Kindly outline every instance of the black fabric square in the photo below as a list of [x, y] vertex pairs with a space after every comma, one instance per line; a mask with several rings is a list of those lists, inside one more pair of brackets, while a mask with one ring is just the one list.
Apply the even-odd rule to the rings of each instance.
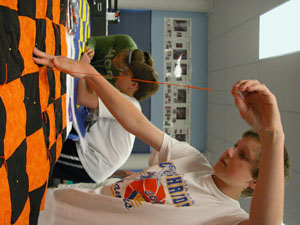
[[45, 144], [47, 149], [49, 149], [49, 142], [50, 144], [49, 138], [50, 132], [49, 117], [47, 113], [48, 112], [43, 112], [42, 115], [42, 125], [43, 129], [44, 137]]
[[36, 39], [35, 43], [37, 48], [42, 51], [45, 52], [46, 50], [45, 46], [46, 32], [46, 21], [43, 19], [36, 19]]
[[51, 148], [48, 153], [48, 157], [50, 165], [49, 177], [51, 177], [54, 169], [56, 158], [56, 148], [57, 150], [56, 143], [57, 145], [56, 141], [51, 147]]
[[61, 38], [60, 34], [61, 36], [60, 26], [54, 23], [53, 24], [52, 23], [54, 32], [55, 40], [55, 55], [61, 55]]
[[61, 98], [59, 98], [55, 101], [54, 106], [55, 113], [55, 117], [56, 133], [57, 131], [56, 136], [57, 139], [58, 135], [59, 134], [62, 132], [62, 121], [63, 117], [62, 112], [62, 102]]
[[11, 217], [11, 223], [14, 224], [17, 220], [22, 212], [28, 197], [28, 186], [29, 188], [28, 180], [28, 176], [26, 172], [26, 157], [27, 147], [26, 140], [24, 140], [19, 147], [18, 147], [10, 158], [6, 160], [7, 164], [8, 172], [8, 180], [10, 189], [11, 207], [12, 212]]
[[20, 77], [24, 68], [24, 62], [19, 51], [20, 30], [20, 26], [18, 18], [17, 12], [6, 7], [0, 6], [0, 84], [8, 83]]
[[66, 25], [66, 21], [67, 7], [68, 6], [67, 3], [69, 1], [65, 0], [60, 0], [60, 5], [61, 9], [60, 16], [60, 24], [65, 25]]
[[36, 13], [36, 1], [34, 0], [19, 0], [18, 3], [18, 15], [22, 16], [26, 16], [31, 18], [34, 19], [35, 19]]
[[66, 139], [67, 130], [66, 126], [63, 130], [62, 135], [62, 143], [63, 141], [62, 145], [63, 145]]
[[55, 78], [54, 71], [51, 69], [47, 69], [47, 76], [48, 80], [49, 92], [48, 105], [52, 104], [55, 100]]
[[1, 98], [0, 99], [0, 131], [0, 169], [4, 162], [4, 138], [6, 130], [6, 112], [4, 104]]
[[48, 0], [47, 3], [47, 7], [46, 16], [51, 20], [53, 20], [53, 12], [52, 14], [53, 1], [52, 0]]
[[27, 75], [22, 77], [21, 80], [23, 84], [25, 92], [24, 101], [24, 103], [27, 115], [26, 120], [26, 136], [29, 136], [38, 130], [42, 127], [42, 123], [41, 118], [42, 117], [41, 110], [40, 102], [39, 85], [39, 74], [37, 71], [36, 73], [28, 74]]
[[66, 92], [66, 73], [62, 72], [60, 72], [60, 76], [61, 88], [61, 95], [65, 94]]
[[40, 208], [41, 203], [44, 193], [45, 192], [47, 183], [44, 184], [44, 185], [39, 188], [34, 190], [34, 191], [29, 192], [30, 208], [29, 223], [30, 225], [34, 225], [38, 224], [38, 219]]

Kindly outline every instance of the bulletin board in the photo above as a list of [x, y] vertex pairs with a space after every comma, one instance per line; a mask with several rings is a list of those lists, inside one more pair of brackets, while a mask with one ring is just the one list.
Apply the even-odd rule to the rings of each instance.
[[[164, 18], [164, 81], [168, 83], [190, 86], [191, 82], [192, 70], [192, 20], [189, 18]], [[165, 133], [180, 141], [190, 142], [190, 124], [191, 102], [191, 93], [189, 88], [173, 85], [165, 85], [164, 88], [163, 117], [164, 115], [163, 124], [163, 129]]]

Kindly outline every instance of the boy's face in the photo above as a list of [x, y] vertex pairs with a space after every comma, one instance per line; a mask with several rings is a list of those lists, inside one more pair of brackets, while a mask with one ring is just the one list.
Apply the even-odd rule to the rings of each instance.
[[120, 91], [121, 92], [127, 94], [127, 91], [131, 88], [133, 80], [132, 82], [131, 77], [132, 79], [133, 75], [130, 69], [127, 70], [119, 73], [119, 77], [117, 79], [115, 83], [116, 89], [117, 87]]
[[242, 138], [232, 147], [227, 149], [221, 156], [218, 161], [213, 168], [215, 175], [227, 185], [229, 186], [241, 188], [247, 188], [249, 184], [249, 181], [253, 180], [251, 172], [255, 166], [257, 162], [257, 158], [259, 153], [259, 143], [253, 140], [246, 138]]

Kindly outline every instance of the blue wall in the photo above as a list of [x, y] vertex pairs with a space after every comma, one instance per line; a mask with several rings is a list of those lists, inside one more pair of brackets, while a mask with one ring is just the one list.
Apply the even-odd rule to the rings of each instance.
[[[183, 18], [192, 18], [192, 86], [196, 86], [205, 88], [207, 87], [208, 61], [208, 39], [207, 41], [208, 33], [208, 19], [205, 13], [162, 11], [152, 11], [151, 38], [151, 48], [152, 55], [155, 60], [155, 67], [158, 73], [159, 73], [160, 81], [163, 81], [164, 40], [164, 17]], [[191, 114], [191, 145], [201, 151], [205, 151], [206, 145], [206, 129], [207, 107], [207, 92], [205, 91], [193, 89], [191, 99], [192, 99]], [[151, 99], [151, 122], [162, 130], [163, 120], [163, 88], [162, 84], [159, 90]]]

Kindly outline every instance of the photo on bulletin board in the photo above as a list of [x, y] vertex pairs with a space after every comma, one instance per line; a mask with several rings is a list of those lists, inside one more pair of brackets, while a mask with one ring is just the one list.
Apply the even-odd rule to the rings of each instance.
[[187, 50], [183, 49], [174, 49], [173, 52], [173, 59], [175, 60], [179, 59], [180, 55], [182, 60], [186, 60], [187, 58]]
[[186, 134], [175, 134], [175, 139], [179, 141], [185, 142], [186, 140]]
[[174, 31], [178, 31], [185, 32], [187, 31], [187, 21], [185, 20], [174, 20]]
[[176, 119], [181, 120], [185, 120], [186, 118], [186, 107], [177, 107], [176, 110]]
[[177, 103], [184, 103], [188, 102], [186, 100], [187, 94], [187, 90], [185, 89], [178, 89], [177, 99]]

